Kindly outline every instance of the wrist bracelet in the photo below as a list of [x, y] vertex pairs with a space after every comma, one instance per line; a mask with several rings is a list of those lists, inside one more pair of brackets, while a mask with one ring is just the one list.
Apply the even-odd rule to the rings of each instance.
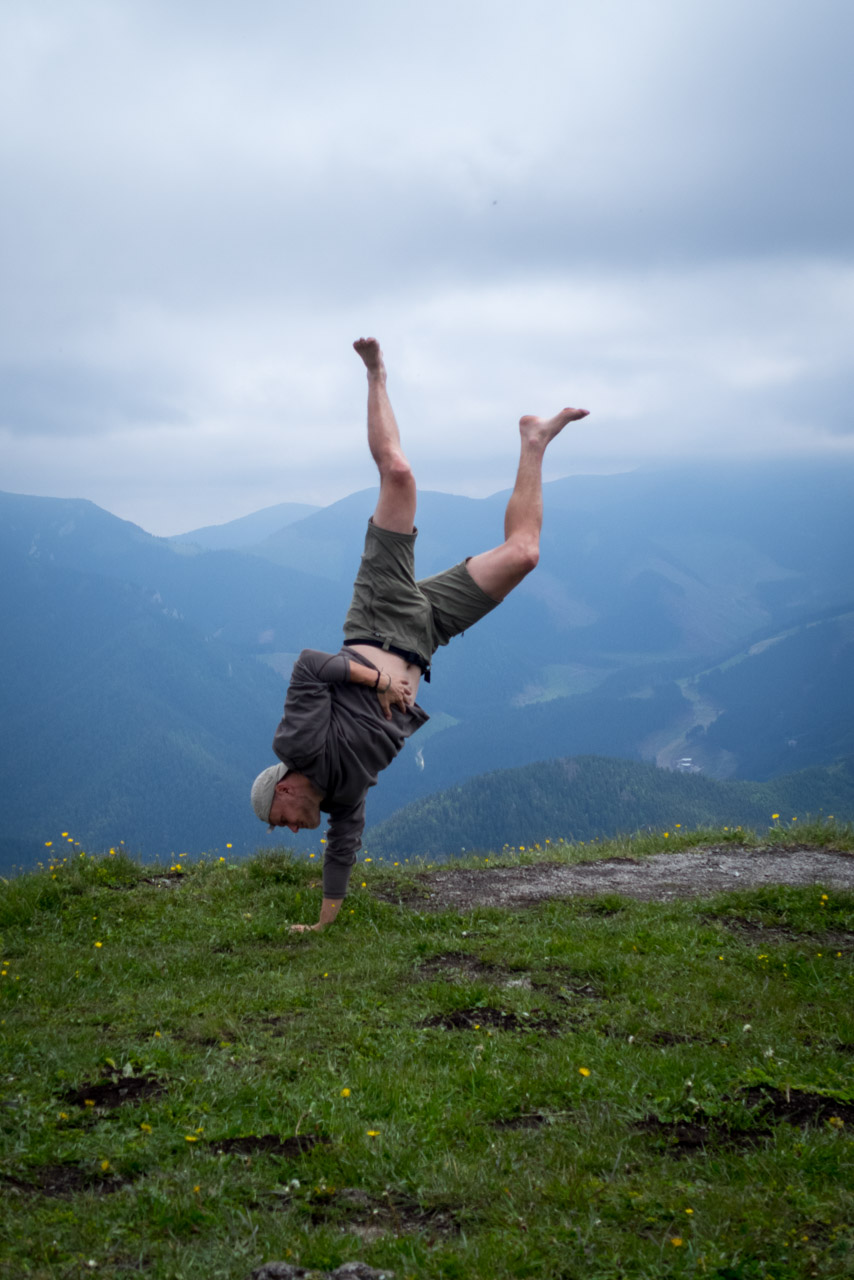
[[378, 668], [375, 681], [373, 688], [378, 690], [380, 678], [382, 673]]

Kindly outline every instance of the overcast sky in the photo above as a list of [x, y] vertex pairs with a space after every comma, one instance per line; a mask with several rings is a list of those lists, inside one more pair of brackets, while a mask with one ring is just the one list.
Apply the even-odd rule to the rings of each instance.
[[2, 312], [0, 316], [0, 489], [90, 500], [161, 535], [223, 521], [283, 500], [327, 503], [374, 482], [363, 439], [364, 376], [349, 343], [362, 333], [382, 338], [405, 444], [424, 487], [482, 496], [511, 483], [519, 414], [581, 404], [592, 416], [551, 448], [548, 474], [621, 469], [664, 458], [853, 454], [854, 214], [852, 151], [854, 4], [846, 0], [435, 0], [428, 6], [393, 0], [168, 0], [4, 0], [0, 13]]

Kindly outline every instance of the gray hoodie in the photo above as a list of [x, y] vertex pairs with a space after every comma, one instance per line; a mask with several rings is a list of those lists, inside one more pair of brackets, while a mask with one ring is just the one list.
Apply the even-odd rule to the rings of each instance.
[[324, 794], [320, 809], [330, 815], [323, 867], [323, 897], [343, 899], [359, 847], [365, 822], [365, 800], [368, 789], [377, 783], [378, 773], [394, 760], [407, 739], [430, 718], [416, 703], [404, 713], [393, 707], [391, 720], [386, 720], [374, 689], [350, 683], [350, 662], [376, 669], [363, 655], [344, 648], [335, 655], [313, 650], [303, 650], [294, 666], [281, 719], [273, 740], [273, 752], [290, 769], [305, 775]]

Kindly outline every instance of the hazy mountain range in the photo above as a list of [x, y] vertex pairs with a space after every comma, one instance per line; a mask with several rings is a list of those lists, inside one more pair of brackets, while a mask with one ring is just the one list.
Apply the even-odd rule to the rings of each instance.
[[[432, 719], [382, 778], [369, 803], [369, 822], [377, 823], [405, 804], [483, 773], [557, 757], [594, 754], [670, 764], [688, 756], [705, 777], [764, 779], [854, 755], [854, 586], [851, 573], [854, 468], [836, 463], [680, 467], [605, 477], [572, 477], [546, 485], [546, 517], [541, 566], [500, 609], [436, 656], [433, 681], [418, 697]], [[93, 848], [120, 841], [150, 857], [219, 847], [252, 848], [267, 838], [246, 803], [251, 777], [267, 763], [292, 657], [305, 646], [335, 650], [375, 492], [366, 490], [320, 510], [289, 504], [173, 539], [157, 538], [85, 501], [0, 494], [0, 561], [5, 607], [0, 647], [5, 675], [0, 700], [4, 816], [0, 860], [30, 863], [63, 830]], [[427, 575], [499, 540], [506, 493], [480, 500], [426, 492], [419, 500], [418, 571]]]

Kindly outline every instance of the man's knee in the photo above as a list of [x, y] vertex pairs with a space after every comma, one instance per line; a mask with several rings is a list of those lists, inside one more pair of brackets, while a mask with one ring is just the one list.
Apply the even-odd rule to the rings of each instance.
[[520, 578], [525, 577], [537, 567], [540, 553], [538, 540], [526, 539], [511, 540], [510, 547], [515, 569]]
[[399, 453], [394, 453], [386, 459], [381, 460], [379, 467], [382, 485], [404, 493], [415, 489], [415, 478], [411, 467], [405, 456]]

